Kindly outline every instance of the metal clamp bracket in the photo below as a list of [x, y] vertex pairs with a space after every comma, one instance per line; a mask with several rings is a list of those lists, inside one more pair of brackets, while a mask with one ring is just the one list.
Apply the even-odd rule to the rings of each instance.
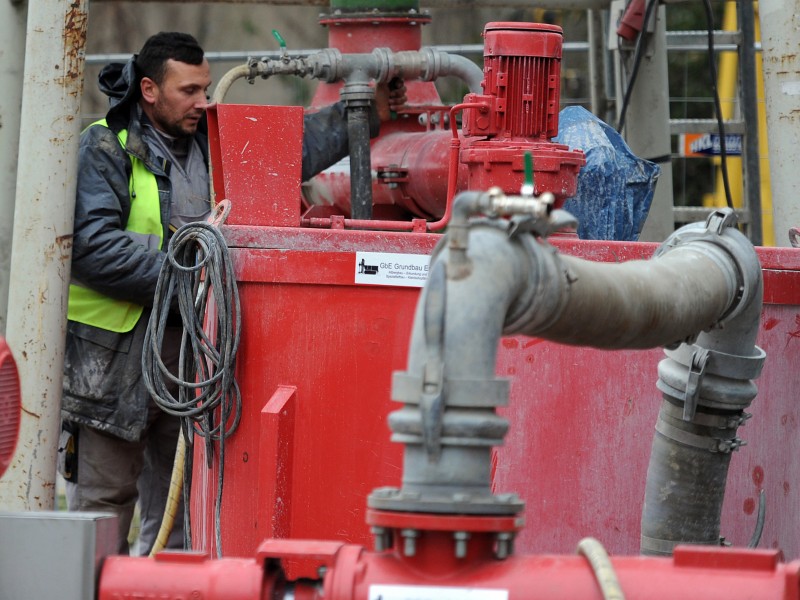
[[725, 228], [736, 227], [738, 220], [736, 213], [732, 210], [727, 208], [716, 210], [708, 215], [705, 225], [706, 230], [721, 236]]
[[430, 462], [438, 462], [441, 452], [441, 442], [444, 413], [444, 342], [447, 295], [447, 286], [446, 269], [444, 263], [438, 261], [430, 273], [424, 307], [424, 334], [427, 358], [423, 373], [420, 403], [424, 446]]
[[742, 446], [747, 445], [747, 442], [735, 437], [727, 439], [723, 439], [701, 435], [680, 429], [659, 418], [655, 426], [656, 431], [667, 438], [684, 445], [701, 449], [713, 453], [727, 454], [737, 450]]
[[684, 397], [683, 420], [688, 422], [692, 420], [696, 412], [698, 395], [709, 357], [709, 350], [704, 348], [697, 348], [692, 355]]

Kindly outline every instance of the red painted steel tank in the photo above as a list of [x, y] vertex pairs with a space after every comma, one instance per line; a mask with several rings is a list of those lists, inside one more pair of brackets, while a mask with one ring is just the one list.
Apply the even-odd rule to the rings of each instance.
[[[402, 447], [390, 443], [386, 417], [396, 406], [390, 399], [391, 372], [405, 369], [409, 335], [419, 287], [365, 283], [358, 266], [390, 264], [399, 258], [427, 257], [440, 237], [435, 234], [237, 225], [222, 228], [234, 260], [242, 304], [242, 338], [236, 370], [245, 405], [240, 428], [228, 443], [221, 523], [224, 555], [250, 557], [265, 537], [320, 539], [370, 545], [371, 535], [365, 520], [365, 498], [373, 489], [399, 484]], [[584, 535], [598, 537], [614, 555], [637, 554], [645, 474], [660, 396], [655, 385], [661, 350], [608, 352], [562, 346], [530, 337], [503, 338], [498, 354], [497, 375], [511, 379], [511, 402], [504, 412], [512, 424], [504, 446], [496, 451], [493, 479], [495, 492], [517, 492], [526, 503], [526, 528], [518, 535], [517, 550], [524, 553], [570, 553]], [[746, 544], [755, 528], [758, 492], [765, 489], [767, 517], [762, 546], [782, 550], [789, 559], [800, 556], [800, 515], [793, 507], [800, 503], [799, 428], [793, 392], [800, 387], [800, 289], [800, 255], [793, 249], [759, 248], [764, 275], [765, 300], [759, 344], [767, 354], [751, 419], [740, 432], [749, 444], [733, 456], [722, 520], [723, 535], [735, 545]], [[213, 503], [217, 472], [207, 470], [200, 455], [195, 461], [193, 500], [194, 548], [213, 552]], [[652, 244], [552, 239], [552, 244], [567, 254], [609, 262], [649, 257], [656, 248]], [[257, 199], [241, 196], [238, 208], [241, 215], [256, 214]]]
[[[238, 151], [270, 148], [269, 135], [237, 136], [235, 127], [228, 131], [230, 149], [212, 153], [215, 183], [226, 180], [235, 186], [217, 185], [218, 197], [235, 188], [234, 223], [223, 228], [235, 265], [242, 303], [242, 340], [236, 370], [244, 401], [242, 424], [227, 446], [221, 520], [222, 552], [227, 556], [252, 557], [264, 538], [306, 538], [369, 545], [372, 537], [365, 519], [365, 498], [375, 487], [396, 486], [400, 479], [401, 446], [390, 443], [386, 417], [395, 407], [389, 393], [392, 372], [405, 369], [411, 322], [421, 283], [407, 279], [368, 282], [366, 273], [410, 261], [420, 269], [440, 237], [435, 234], [300, 228], [298, 162], [253, 165], [236, 159]], [[608, 352], [562, 346], [533, 338], [514, 337], [502, 339], [495, 372], [511, 379], [511, 402], [504, 412], [512, 424], [504, 446], [495, 452], [493, 485], [496, 492], [517, 492], [526, 503], [526, 526], [516, 539], [519, 554], [569, 554], [586, 534], [600, 539], [613, 555], [637, 554], [645, 474], [660, 396], [655, 385], [661, 350]], [[758, 344], [767, 354], [751, 419], [740, 432], [749, 444], [733, 457], [722, 521], [723, 534], [735, 545], [745, 545], [756, 525], [757, 497], [766, 490], [766, 522], [762, 546], [782, 550], [789, 560], [800, 556], [800, 512], [799, 428], [794, 393], [800, 384], [800, 258], [796, 250], [763, 248], [758, 251], [764, 273], [765, 301]], [[204, 457], [196, 455], [192, 506], [195, 549], [213, 553], [213, 514], [217, 472], [204, 466]], [[650, 256], [656, 247], [648, 244], [583, 241], [569, 238], [551, 240], [560, 251], [589, 259], [612, 262]], [[219, 106], [218, 118], [273, 121], [268, 108]], [[266, 208], [254, 188], [273, 195]], [[303, 567], [294, 574], [316, 575]]]
[[[260, 545], [253, 558], [208, 560], [201, 556], [162, 552], [154, 560], [145, 558], [107, 557], [99, 583], [99, 600], [115, 600], [121, 598], [202, 598], [206, 600], [254, 600], [290, 598], [342, 600], [453, 600], [467, 598], [475, 600], [542, 599], [597, 599], [623, 596], [603, 596], [598, 580], [613, 572], [626, 599], [671, 600], [678, 598], [702, 598], [706, 600], [795, 600], [800, 597], [800, 562], [781, 563], [777, 551], [680, 546], [671, 558], [613, 557], [602, 573], [594, 572], [584, 556], [568, 555], [513, 556], [503, 560], [494, 560], [492, 547], [479, 537], [471, 539], [470, 554], [460, 559], [452, 555], [452, 537], [430, 532], [412, 558], [395, 549], [371, 553], [360, 546], [305, 540], [269, 540]], [[324, 578], [285, 581], [280, 565], [299, 559], [312, 561], [318, 568], [324, 567]]]

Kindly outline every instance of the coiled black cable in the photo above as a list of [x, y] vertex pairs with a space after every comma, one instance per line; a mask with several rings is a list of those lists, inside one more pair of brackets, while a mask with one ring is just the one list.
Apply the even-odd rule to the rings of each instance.
[[709, 71], [710, 87], [713, 95], [715, 114], [717, 122], [720, 142], [720, 161], [724, 192], [727, 208], [734, 209], [728, 173], [726, 139], [725, 128], [717, 82], [716, 55], [714, 49], [714, 18], [710, 0], [703, 0], [707, 27], [707, 35]]
[[[144, 342], [142, 365], [144, 382], [155, 403], [165, 412], [181, 418], [182, 433], [191, 449], [193, 433], [205, 439], [207, 460], [210, 468], [216, 442], [219, 458], [215, 512], [215, 538], [218, 557], [222, 556], [220, 520], [224, 475], [225, 441], [237, 428], [241, 415], [241, 395], [235, 377], [235, 360], [240, 338], [240, 307], [238, 291], [227, 246], [218, 228], [212, 223], [199, 222], [183, 225], [171, 238], [156, 288], [155, 300]], [[183, 328], [177, 376], [169, 372], [160, 355], [169, 314], [176, 298]], [[192, 451], [187, 451], [184, 486], [185, 542], [191, 547], [188, 493]], [[177, 386], [177, 397], [170, 391]]]

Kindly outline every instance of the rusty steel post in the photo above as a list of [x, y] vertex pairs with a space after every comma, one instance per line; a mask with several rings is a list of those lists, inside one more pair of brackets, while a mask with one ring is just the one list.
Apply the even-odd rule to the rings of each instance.
[[7, 192], [0, 195], [0, 213], [3, 217], [0, 221], [0, 335], [5, 334], [9, 279], [14, 203], [14, 194], [6, 191], [15, 189], [19, 135], [19, 122], [22, 91], [22, 75], [24, 63], [25, 29], [25, 21], [27, 13], [27, 4], [22, 1], [0, 2], [0, 39], [4, 40], [0, 53], [0, 189]]
[[80, 106], [83, 86], [87, 16], [86, 1], [31, 0], [28, 11], [16, 194], [16, 208], [11, 260], [9, 304], [6, 338], [17, 361], [21, 383], [23, 416], [17, 452], [9, 470], [0, 482], [0, 505], [10, 510], [45, 510], [53, 508], [55, 496], [55, 471], [66, 317], [67, 289], [70, 274], [71, 242], [76, 185]]
[[797, 52], [799, 15], [797, 0], [766, 0], [759, 3], [759, 13], [761, 24], [763, 56], [763, 71], [767, 128], [767, 136], [769, 140], [769, 166], [772, 195], [773, 218], [776, 246], [790, 246], [788, 232], [790, 228], [800, 225], [800, 209], [796, 201], [796, 191], [800, 181], [800, 173], [796, 167], [793, 155], [800, 138], [798, 111], [800, 104], [800, 82], [797, 75], [800, 64], [800, 57]]

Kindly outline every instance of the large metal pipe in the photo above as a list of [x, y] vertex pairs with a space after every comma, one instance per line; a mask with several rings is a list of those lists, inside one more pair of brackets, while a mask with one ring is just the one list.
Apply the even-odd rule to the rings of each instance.
[[58, 436], [63, 358], [66, 324], [67, 287], [70, 273], [71, 243], [77, 172], [77, 148], [79, 133], [87, 18], [86, 3], [78, 0], [37, 0], [29, 5], [28, 15], [19, 150], [11, 266], [11, 281], [6, 338], [17, 360], [23, 395], [23, 416], [17, 450], [12, 466], [0, 482], [0, 505], [11, 510], [53, 509], [55, 496], [55, 468]]
[[213, 101], [222, 102], [230, 87], [236, 80], [244, 78], [251, 80], [257, 77], [267, 79], [275, 75], [290, 75], [315, 78], [331, 83], [341, 81], [347, 82], [374, 79], [379, 82], [388, 82], [396, 76], [407, 80], [420, 79], [426, 81], [433, 81], [441, 77], [454, 76], [465, 82], [471, 92], [481, 92], [482, 69], [465, 57], [440, 51], [435, 48], [423, 48], [418, 51], [406, 51], [394, 52], [385, 48], [379, 48], [368, 54], [341, 54], [337, 49], [324, 49], [311, 55], [282, 58], [267, 58], [234, 67], [221, 78], [213, 93]]
[[[738, 364], [748, 363], [746, 380], [755, 376], [764, 354], [754, 346], [761, 302], [760, 270], [751, 243], [732, 227], [733, 215], [725, 210], [713, 214], [705, 224], [686, 226], [670, 237], [651, 260], [616, 264], [596, 263], [560, 254], [526, 231], [542, 236], [563, 214], [528, 198], [507, 198], [498, 192], [459, 194], [448, 234], [434, 253], [428, 282], [420, 298], [413, 328], [407, 372], [395, 374], [393, 398], [405, 406], [388, 417], [394, 440], [405, 443], [402, 489], [378, 489], [368, 500], [374, 509], [476, 514], [513, 514], [522, 508], [515, 496], [491, 494], [491, 447], [500, 443], [508, 425], [494, 410], [508, 401], [507, 381], [495, 379], [496, 352], [501, 335], [524, 334], [563, 343], [613, 349], [666, 346], [681, 356], [701, 343], [709, 352], [731, 356]], [[715, 392], [715, 402], [750, 403], [755, 388], [748, 380], [744, 394], [723, 386]], [[532, 213], [526, 218], [513, 221], [511, 236], [506, 221], [468, 223], [468, 214], [511, 215], [521, 210]], [[692, 366], [667, 379], [672, 387], [680, 387], [680, 377], [691, 382]], [[726, 469], [715, 468], [718, 495], [723, 494]], [[682, 540], [705, 542], [687, 533]], [[656, 451], [657, 463], [665, 457]]]

